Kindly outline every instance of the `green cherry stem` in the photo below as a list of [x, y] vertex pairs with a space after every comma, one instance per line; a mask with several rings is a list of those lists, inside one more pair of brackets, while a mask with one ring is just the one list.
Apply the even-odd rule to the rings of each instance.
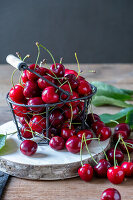
[[60, 63], [61, 65], [63, 61], [63, 57], [61, 57], [60, 59]]
[[39, 43], [36, 42], [36, 45], [38, 49], [38, 54], [36, 60], [34, 71], [36, 68], [36, 66], [38, 62], [40, 55], [40, 48]]
[[107, 161], [109, 161], [106, 153], [101, 144], [100, 140], [100, 136], [99, 134], [98, 141], [98, 142], [104, 154]]
[[20, 60], [22, 60], [21, 56], [19, 52], [16, 52], [16, 54]]
[[115, 157], [116, 153], [116, 149], [118, 145], [118, 144], [120, 141], [120, 136], [119, 139], [118, 139], [116, 144], [114, 148], [114, 168], [116, 168], [116, 161]]
[[118, 124], [120, 123], [115, 120], [110, 120], [110, 122], [114, 122], [114, 123]]
[[8, 135], [12, 135], [18, 132], [16, 131], [15, 131], [11, 133], [6, 133], [7, 137]]
[[79, 62], [77, 57], [77, 53], [75, 51], [75, 56], [78, 66], [78, 74], [76, 78], [77, 79], [80, 74], [81, 71], [80, 68]]
[[126, 144], [121, 136], [120, 137], [120, 138], [126, 149], [128, 157], [128, 161], [129, 163], [131, 159], [130, 156], [128, 149], [126, 145]]

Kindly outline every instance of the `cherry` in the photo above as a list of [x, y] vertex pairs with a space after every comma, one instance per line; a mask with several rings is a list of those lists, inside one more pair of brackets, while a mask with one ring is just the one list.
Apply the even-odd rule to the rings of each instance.
[[[70, 121], [66, 121], [65, 123], [63, 123], [62, 128], [70, 128], [71, 127], [71, 129], [74, 129], [74, 126], [72, 124], [70, 124]], [[71, 125], [71, 126], [70, 126]]]
[[78, 74], [75, 70], [65, 69], [65, 76], [69, 74], [74, 74], [77, 78]]
[[29, 122], [30, 117], [28, 116], [24, 117], [19, 117], [19, 122], [23, 125], [28, 123], [26, 122]]
[[83, 101], [80, 101], [79, 105], [78, 103], [78, 106], [81, 112], [83, 112], [84, 108], [85, 105]]
[[[117, 149], [116, 148], [115, 155], [115, 160], [116, 160], [118, 164], [122, 162], [124, 159], [124, 154], [121, 152], [123, 151], [121, 151]], [[114, 148], [112, 148], [107, 151], [107, 156], [109, 160], [109, 161], [113, 166], [114, 162]]]
[[98, 163], [98, 164], [94, 166], [94, 171], [96, 175], [96, 176], [104, 178], [107, 177], [107, 171], [111, 166], [110, 162], [105, 159], [101, 159]]
[[[86, 129], [78, 131], [77, 136], [81, 141], [82, 139], [83, 134], [85, 134], [85, 138], [88, 139], [94, 138], [93, 137], [93, 133], [89, 130]], [[88, 144], [90, 144], [92, 140], [89, 140], [85, 142]]]
[[20, 150], [23, 154], [27, 156], [31, 156], [31, 155], [35, 154], [35, 153], [37, 150], [37, 143], [31, 140], [24, 140], [20, 145]]
[[86, 121], [89, 126], [91, 127], [93, 123], [97, 121], [101, 121], [100, 117], [96, 114], [94, 113], [89, 113], [87, 116], [87, 117]]
[[[133, 139], [128, 139], [124, 140], [124, 142], [129, 144], [126, 145], [129, 152], [129, 153], [133, 152]], [[123, 143], [121, 141], [119, 144], [119, 147], [123, 153], [127, 153], [127, 151]]]
[[58, 136], [55, 136], [51, 138], [49, 144], [52, 149], [56, 150], [60, 150], [64, 149], [65, 143], [64, 139], [62, 137]]
[[26, 71], [28, 70], [24, 70], [21, 76], [22, 82], [25, 83], [28, 81], [27, 72]]
[[66, 75], [65, 76], [65, 77], [69, 82], [71, 86], [71, 87], [74, 91], [78, 86], [79, 83], [75, 75], [73, 74], [68, 74]]
[[21, 106], [13, 105], [13, 110], [15, 114], [16, 115], [20, 117], [27, 117], [28, 111], [28, 110], [25, 106]]
[[81, 179], [87, 182], [91, 181], [93, 177], [93, 169], [91, 165], [89, 164], [85, 164], [78, 169], [78, 173]]
[[125, 123], [119, 123], [121, 124], [117, 124], [114, 130], [114, 133], [120, 130], [122, 131], [126, 131], [129, 138], [131, 130], [130, 129], [129, 125]]
[[103, 192], [101, 196], [101, 200], [121, 200], [121, 196], [119, 192], [119, 191], [114, 188], [109, 188], [107, 189]]
[[51, 74], [51, 71], [49, 69], [42, 67], [40, 67], [40, 75], [45, 76], [43, 75]]
[[[73, 100], [79, 98], [79, 96], [77, 92], [73, 91], [72, 95], [70, 95], [70, 100]], [[69, 103], [66, 103], [66, 105], [67, 105], [70, 106], [68, 105], [76, 106], [81, 102], [78, 100], [76, 100]]]
[[[37, 81], [39, 88], [43, 89], [42, 90], [49, 86], [52, 86], [50, 84], [41, 78], [40, 77]], [[47, 75], [42, 76], [53, 83], [55, 83], [54, 79], [51, 77]]]
[[72, 153], [76, 153], [80, 152], [81, 142], [81, 141], [77, 136], [73, 136], [69, 138], [66, 142], [66, 147], [68, 151]]
[[55, 88], [52, 86], [48, 86], [50, 87], [45, 88], [42, 93], [42, 99], [45, 103], [50, 104], [50, 103], [54, 103], [58, 102], [59, 98], [59, 95], [55, 93]]
[[[70, 93], [71, 93], [70, 88], [71, 87], [67, 84], [65, 84], [61, 86], [62, 89]], [[64, 101], [68, 96], [67, 95], [63, 93], [61, 96], [61, 97]], [[60, 94], [63, 92], [59, 91], [59, 95]]]
[[21, 128], [20, 130], [22, 137], [27, 138], [32, 138], [33, 137], [30, 127], [29, 128], [28, 124], [24, 124]]
[[108, 127], [105, 126], [101, 127], [97, 130], [96, 135], [98, 137], [100, 137], [100, 140], [103, 141], [107, 140], [111, 135], [111, 129]]
[[24, 87], [23, 93], [26, 98], [30, 98], [35, 97], [39, 95], [39, 89], [37, 83], [32, 81], [27, 81], [25, 84], [25, 89]]
[[78, 76], [77, 80], [80, 81], [81, 80], [85, 80], [85, 78], [81, 76]]
[[45, 109], [45, 107], [34, 107], [37, 105], [41, 105], [45, 103], [43, 102], [41, 97], [33, 97], [35, 98], [31, 98], [29, 99], [27, 104], [30, 106], [35, 106], [33, 107], [29, 107], [30, 110], [36, 112], [43, 112]]
[[75, 129], [70, 128], [72, 129], [68, 128], [62, 128], [61, 130], [61, 134], [62, 138], [64, 138], [66, 140], [72, 136], [74, 136], [76, 133]]
[[65, 105], [62, 109], [64, 110], [64, 114], [66, 119], [72, 119], [70, 118], [75, 119], [76, 119], [79, 113], [79, 111], [78, 107], [72, 107], [72, 111], [70, 107], [66, 106]]
[[10, 89], [9, 94], [10, 97], [12, 101], [16, 102], [17, 103], [23, 103], [25, 100], [25, 96], [24, 98], [23, 92], [24, 88], [19, 84], [16, 85]]
[[128, 138], [127, 132], [125, 131], [120, 130], [116, 131], [113, 135], [113, 139], [115, 143], [118, 141], [120, 135], [123, 139], [124, 140]]
[[88, 82], [84, 80], [80, 80], [79, 83], [77, 90], [79, 95], [82, 96], [87, 96], [91, 94], [92, 94], [92, 90], [91, 86]]
[[54, 110], [50, 113], [49, 120], [52, 126], [56, 127], [60, 127], [64, 121], [64, 117], [60, 109], [56, 109]]
[[97, 121], [93, 123], [91, 129], [92, 127], [93, 132], [95, 133], [100, 129], [98, 128], [103, 128], [101, 127], [105, 126], [103, 122], [101, 121]]
[[120, 166], [112, 166], [114, 167], [110, 167], [107, 172], [107, 176], [110, 182], [114, 184], [119, 184], [123, 182], [125, 174], [123, 170]]
[[125, 173], [125, 176], [129, 177], [133, 176], [133, 163], [131, 162], [123, 162], [121, 166], [121, 167]]
[[39, 133], [42, 133], [43, 130], [46, 129], [46, 118], [43, 117], [39, 115], [34, 115], [30, 120], [29, 124], [33, 131], [35, 131]]
[[[29, 80], [32, 81], [39, 79], [38, 78], [38, 76], [27, 70], [26, 69], [26, 74]], [[38, 65], [34, 64], [31, 65], [27, 67], [30, 69], [35, 70], [36, 73], [40, 74], [41, 72], [41, 71]]]
[[54, 74], [58, 77], [63, 77], [65, 73], [65, 68], [62, 64], [58, 63], [56, 63], [56, 67], [54, 63], [52, 66], [51, 64], [50, 69], [53, 73], [54, 76]]

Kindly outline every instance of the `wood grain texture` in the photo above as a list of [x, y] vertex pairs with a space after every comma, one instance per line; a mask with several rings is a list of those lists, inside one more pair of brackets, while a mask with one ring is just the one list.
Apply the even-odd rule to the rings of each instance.
[[[33, 181], [20, 179], [18, 178], [10, 177], [10, 178], [3, 195], [2, 200], [31, 200], [29, 199], [36, 200], [36, 199], [43, 200], [60, 200], [58, 199], [67, 200], [96, 200], [100, 199], [101, 194], [103, 190], [112, 187], [118, 189], [121, 194], [123, 200], [133, 200], [133, 189], [132, 191], [133, 183], [133, 179], [127, 179], [120, 185], [114, 185], [110, 183], [107, 179], [98, 179], [94, 178], [90, 183], [83, 182], [80, 178], [74, 178], [65, 180], [55, 181]], [[101, 81], [112, 84], [120, 88], [133, 89], [133, 65], [123, 64], [109, 64], [91, 65], [85, 64], [87, 65], [81, 65], [81, 69], [83, 70], [84, 74], [88, 81], [92, 81], [96, 80]], [[9, 110], [4, 99], [7, 92], [11, 86], [10, 82], [9, 82], [12, 70], [12, 68], [6, 65], [1, 65], [0, 67], [1, 71], [0, 76], [0, 82], [1, 86], [0, 95], [0, 115], [1, 119], [0, 124], [2, 124], [6, 121], [8, 121], [11, 119], [11, 115], [8, 110]], [[114, 113], [120, 110], [119, 108], [111, 107], [102, 107], [98, 108], [94, 108], [94, 111], [99, 114], [107, 112], [110, 113]], [[96, 74], [88, 73], [86, 72], [91, 69], [96, 69]], [[75, 65], [66, 65], [70, 68], [76, 69]], [[17, 80], [16, 75], [14, 80]]]

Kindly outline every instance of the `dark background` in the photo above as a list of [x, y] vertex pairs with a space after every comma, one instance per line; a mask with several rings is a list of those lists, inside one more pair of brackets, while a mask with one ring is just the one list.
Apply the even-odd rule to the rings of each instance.
[[[16, 51], [20, 51], [23, 56], [28, 53], [32, 55], [29, 61], [31, 62], [35, 62], [37, 54], [37, 49], [34, 42], [38, 41], [48, 48], [53, 54], [57, 63], [60, 57], [64, 56], [64, 63], [70, 63], [75, 62], [74, 53], [76, 50], [80, 63], [129, 63], [133, 62], [133, 0], [21, 0], [0, 0], [0, 63], [5, 63], [5, 57], [10, 53], [15, 54]], [[48, 62], [52, 62], [47, 53], [42, 51], [41, 54], [41, 59], [45, 57], [48, 58]]]

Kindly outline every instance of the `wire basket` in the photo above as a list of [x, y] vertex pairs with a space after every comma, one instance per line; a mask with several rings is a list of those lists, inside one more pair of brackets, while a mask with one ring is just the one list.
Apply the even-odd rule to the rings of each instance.
[[[26, 63], [21, 61], [21, 60], [10, 54], [7, 58], [7, 62], [21, 71], [28, 70], [44, 80], [56, 88], [60, 91], [60, 100], [58, 103], [50, 104], [32, 105], [20, 104], [15, 102], [11, 100], [8, 93], [6, 98], [9, 105], [10, 106], [13, 117], [13, 121], [15, 122], [19, 139], [21, 140], [25, 140], [21, 133], [22, 123], [21, 119], [22, 120], [26, 120], [26, 122], [30, 123], [35, 137], [38, 144], [49, 144], [49, 140], [52, 136], [56, 135], [60, 135], [60, 130], [62, 126], [67, 125], [66, 121], [70, 121], [74, 125], [77, 130], [85, 129], [87, 125], [86, 123], [86, 119], [88, 112], [88, 108], [92, 97], [96, 92], [97, 88], [91, 84], [92, 92], [90, 95], [79, 98], [73, 99], [70, 100], [70, 93], [64, 90], [48, 80], [44, 77], [39, 74], [38, 75], [35, 71], [28, 68]], [[64, 100], [62, 95], [66, 95], [66, 99]], [[73, 109], [73, 104], [75, 105]], [[34, 131], [34, 127], [36, 131]]]

